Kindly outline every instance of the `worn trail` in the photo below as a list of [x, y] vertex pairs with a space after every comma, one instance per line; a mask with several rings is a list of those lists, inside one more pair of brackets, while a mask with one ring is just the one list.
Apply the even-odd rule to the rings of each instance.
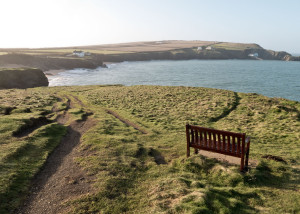
[[[95, 125], [95, 121], [87, 116], [85, 120], [77, 121], [73, 121], [68, 127], [67, 135], [65, 136], [60, 144], [49, 157], [43, 169], [37, 174], [32, 183], [32, 187], [28, 198], [18, 212], [19, 213], [45, 213], [50, 214], [63, 213], [68, 211], [65, 202], [93, 192], [91, 185], [93, 181], [93, 177], [86, 174], [78, 165], [74, 160], [75, 158], [80, 156], [80, 151], [78, 151], [77, 147], [80, 143], [80, 139], [83, 134]], [[57, 122], [64, 124], [68, 121], [70, 117], [66, 111], [57, 118]], [[72, 103], [69, 103], [69, 108], [72, 108]]]
[[132, 122], [126, 119], [125, 119], [122, 117], [117, 113], [109, 109], [106, 109], [106, 111], [107, 113], [112, 115], [116, 118], [120, 120], [122, 122], [128, 126], [130, 126], [139, 131], [143, 134], [148, 134], [148, 132], [146, 131], [136, 124], [135, 124]]

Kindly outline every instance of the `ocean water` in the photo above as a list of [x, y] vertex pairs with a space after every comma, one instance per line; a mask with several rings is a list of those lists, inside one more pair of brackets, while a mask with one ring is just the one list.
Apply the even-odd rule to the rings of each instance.
[[55, 86], [78, 85], [97, 85], [112, 84], [135, 85], [152, 85], [175, 86], [190, 86], [216, 88], [230, 90], [238, 92], [257, 93], [272, 97], [280, 97], [300, 101], [300, 62], [294, 62], [259, 60], [181, 60], [177, 61], [163, 60], [155, 61], [123, 62], [121, 63], [109, 64], [107, 68], [98, 68], [93, 70], [85, 69], [75, 69], [60, 73], [58, 75], [49, 77], [49, 86]]

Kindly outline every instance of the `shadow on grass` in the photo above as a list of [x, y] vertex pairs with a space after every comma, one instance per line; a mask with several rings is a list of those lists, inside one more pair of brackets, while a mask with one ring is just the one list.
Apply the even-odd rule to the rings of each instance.
[[227, 116], [233, 111], [237, 108], [240, 103], [241, 98], [240, 98], [236, 92], [234, 92], [234, 95], [235, 99], [233, 103], [232, 102], [232, 107], [230, 108], [225, 108], [222, 114], [216, 117], [214, 117], [210, 118], [209, 122], [216, 122], [220, 120], [221, 119], [225, 118]]
[[[278, 164], [270, 165], [273, 164], [265, 161], [261, 161], [258, 166], [249, 173], [244, 176], [244, 183], [249, 185], [250, 186], [256, 186], [261, 187], [263, 186], [276, 188], [281, 189], [291, 189], [291, 185], [285, 185], [291, 183], [291, 172], [288, 166], [282, 164]], [[294, 170], [293, 174], [295, 174], [294, 176], [300, 177], [300, 173], [299, 170]]]
[[215, 165], [221, 163], [217, 160], [212, 158], [206, 158], [203, 156], [199, 156], [198, 159], [189, 159], [185, 162], [184, 166], [185, 170], [194, 173], [199, 173], [203, 172], [207, 174], [208, 173], [210, 169], [212, 169]]
[[[56, 124], [52, 124], [39, 133], [29, 139], [27, 144], [26, 144], [6, 158], [4, 165], [6, 165], [6, 169], [0, 167], [0, 173], [6, 171], [6, 173], [11, 173], [9, 183], [6, 189], [1, 190], [0, 197], [0, 213], [11, 213], [22, 203], [26, 196], [30, 187], [31, 180], [32, 180], [38, 171], [42, 168], [45, 161], [45, 156], [53, 151], [56, 146], [58, 145], [63, 134], [65, 134], [65, 128], [60, 125]], [[47, 137], [47, 140], [40, 139]]]
[[167, 164], [167, 162], [166, 162], [164, 157], [158, 150], [151, 148], [150, 147], [149, 156], [155, 157], [154, 158], [154, 160], [157, 165], [163, 164]]
[[[254, 192], [246, 193], [242, 193], [232, 189], [230, 190], [221, 190], [212, 188], [207, 191], [205, 199], [205, 204], [207, 208], [212, 212], [210, 213], [238, 213], [236, 214], [245, 213], [253, 213], [257, 210], [247, 204], [248, 200], [251, 199], [260, 200], [260, 198], [258, 194]], [[198, 212], [193, 212], [196, 213]]]

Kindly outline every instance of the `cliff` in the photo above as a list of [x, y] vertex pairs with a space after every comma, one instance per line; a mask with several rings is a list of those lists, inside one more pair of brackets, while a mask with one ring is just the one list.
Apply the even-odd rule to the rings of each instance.
[[14, 64], [21, 65], [25, 67], [33, 67], [38, 68], [44, 71], [50, 70], [63, 69], [86, 68], [88, 68], [93, 69], [103, 65], [102, 61], [96, 55], [92, 58], [90, 59], [74, 58], [70, 58], [58, 56], [57, 57], [44, 55], [42, 56], [25, 54], [13, 53], [12, 54], [0, 55], [0, 65], [3, 64], [3, 65]]
[[[169, 41], [149, 42], [143, 42], [120, 44], [94, 46], [61, 48], [39, 49], [20, 49], [16, 50], [4, 49], [0, 51], [11, 54], [0, 54], [0, 66], [14, 65], [18, 65], [26, 67], [33, 67], [41, 69], [44, 71], [51, 70], [83, 68], [93, 69], [103, 65], [103, 62], [141, 61], [150, 60], [176, 60], [199, 59], [248, 59], [296, 61], [300, 61], [300, 57], [294, 57], [289, 53], [282, 51], [278, 52], [264, 49], [260, 45], [252, 43], [238, 43], [220, 42], [198, 41], [190, 41], [173, 40]], [[78, 49], [91, 53], [84, 57], [74, 57], [73, 51]]]
[[[200, 59], [257, 59], [257, 58], [267, 60], [282, 60], [287, 61], [296, 60], [289, 53], [285, 52], [279, 52], [268, 50], [261, 48], [257, 48], [253, 49], [253, 48], [238, 50], [218, 48], [211, 50], [204, 50], [198, 51], [197, 48], [188, 48], [184, 49], [181, 49], [169, 51], [146, 52], [130, 53], [114, 54], [108, 55], [102, 54], [98, 56], [104, 61], [114, 62], [131, 61], [157, 60], [177, 60]], [[259, 57], [255, 58], [248, 55], [252, 53], [257, 53]]]
[[44, 86], [48, 86], [48, 80], [43, 71], [39, 69], [29, 68], [19, 68], [17, 69], [0, 69], [0, 89], [6, 89], [17, 88], [21, 89], [37, 87]]

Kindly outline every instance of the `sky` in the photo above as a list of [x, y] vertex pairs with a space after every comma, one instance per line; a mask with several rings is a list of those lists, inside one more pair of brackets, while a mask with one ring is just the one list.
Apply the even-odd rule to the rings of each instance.
[[0, 0], [0, 48], [28, 48], [59, 47], [107, 44], [140, 41], [183, 40], [192, 40], [215, 41], [250, 43], [256, 43], [267, 49], [279, 51], [286, 51], [292, 53], [300, 53], [300, 12], [300, 0], [253, 0], [249, 1], [243, 0], [113, 0]]

